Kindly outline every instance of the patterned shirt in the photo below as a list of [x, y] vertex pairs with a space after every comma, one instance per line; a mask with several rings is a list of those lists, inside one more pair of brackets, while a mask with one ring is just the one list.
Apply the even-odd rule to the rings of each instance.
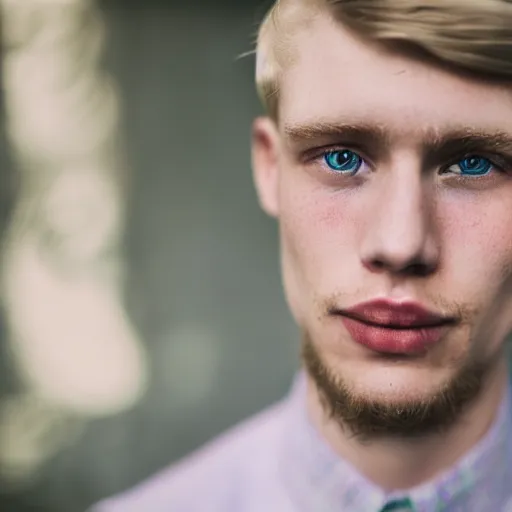
[[512, 512], [512, 395], [510, 385], [492, 427], [477, 444], [451, 468], [431, 481], [405, 492], [387, 493], [368, 480], [346, 461], [339, 457], [324, 440], [310, 422], [306, 410], [306, 379], [301, 373], [296, 380], [290, 394], [285, 400], [235, 428], [184, 460], [120, 496], [105, 501], [94, 508], [94, 512], [384, 512], [393, 511], [436, 512]]

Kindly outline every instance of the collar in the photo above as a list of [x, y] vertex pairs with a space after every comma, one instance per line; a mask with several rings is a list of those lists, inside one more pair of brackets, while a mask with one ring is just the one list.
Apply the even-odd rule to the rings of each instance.
[[321, 511], [326, 512], [365, 512], [382, 510], [389, 501], [409, 498], [415, 512], [436, 512], [458, 510], [469, 512], [487, 510], [501, 510], [507, 496], [511, 500], [512, 462], [512, 395], [510, 384], [494, 422], [487, 434], [461, 459], [454, 466], [431, 481], [410, 490], [406, 493], [387, 493], [368, 480], [351, 465], [333, 451], [309, 420], [306, 409], [306, 377], [301, 372], [297, 377], [287, 400], [281, 453], [279, 459], [280, 471], [292, 501], [301, 512]]

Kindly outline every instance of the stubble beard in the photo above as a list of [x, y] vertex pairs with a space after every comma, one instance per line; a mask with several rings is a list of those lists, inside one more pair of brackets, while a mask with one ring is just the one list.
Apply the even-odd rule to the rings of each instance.
[[342, 375], [337, 375], [323, 360], [311, 337], [306, 332], [303, 337], [302, 350], [302, 357], [305, 369], [316, 386], [325, 414], [351, 435], [367, 441], [382, 438], [393, 438], [412, 439], [445, 432], [456, 423], [467, 408], [479, 397], [486, 379], [494, 366], [495, 361], [471, 361], [462, 366], [446, 385], [426, 399], [403, 402], [384, 402], [359, 395], [352, 391]]

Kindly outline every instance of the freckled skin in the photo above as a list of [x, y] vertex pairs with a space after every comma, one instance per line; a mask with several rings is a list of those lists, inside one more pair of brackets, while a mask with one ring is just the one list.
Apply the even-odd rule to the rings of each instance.
[[[254, 155], [256, 183], [262, 207], [279, 221], [282, 269], [286, 296], [295, 319], [309, 337], [325, 365], [357, 395], [388, 404], [429, 400], [453, 379], [461, 367], [477, 360], [493, 364], [492, 378], [474, 406], [482, 418], [490, 418], [504, 387], [506, 369], [503, 352], [505, 339], [512, 329], [512, 168], [493, 170], [483, 177], [461, 179], [454, 174], [442, 175], [439, 168], [454, 163], [447, 162], [425, 169], [425, 132], [447, 133], [454, 128], [512, 134], [512, 94], [509, 85], [486, 83], [365, 44], [321, 15], [296, 37], [297, 60], [282, 75], [278, 126], [263, 119], [255, 124]], [[330, 302], [343, 309], [382, 296], [415, 300], [435, 311], [459, 317], [459, 321], [438, 345], [422, 357], [396, 364], [378, 358], [354, 342], [338, 320], [326, 314], [325, 305]], [[389, 143], [357, 177], [335, 177], [321, 157], [304, 162], [300, 157], [306, 146], [286, 142], [285, 126], [303, 125], [316, 121], [384, 126]], [[407, 272], [409, 264], [418, 260], [432, 268], [425, 276]], [[364, 146], [363, 153], [373, 150]]]

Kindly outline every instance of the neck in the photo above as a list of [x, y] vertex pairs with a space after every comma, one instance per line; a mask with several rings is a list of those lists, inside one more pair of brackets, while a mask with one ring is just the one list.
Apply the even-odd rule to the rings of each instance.
[[477, 400], [472, 404], [452, 427], [441, 435], [434, 435], [413, 440], [403, 440], [379, 438], [378, 440], [361, 442], [356, 436], [352, 436], [334, 420], [327, 419], [316, 388], [312, 380], [308, 378], [308, 412], [315, 426], [325, 439], [338, 454], [353, 465], [360, 473], [380, 487], [388, 491], [409, 489], [428, 481], [444, 470], [451, 467], [485, 435], [495, 420], [508, 383], [508, 367], [504, 358], [485, 384]]

